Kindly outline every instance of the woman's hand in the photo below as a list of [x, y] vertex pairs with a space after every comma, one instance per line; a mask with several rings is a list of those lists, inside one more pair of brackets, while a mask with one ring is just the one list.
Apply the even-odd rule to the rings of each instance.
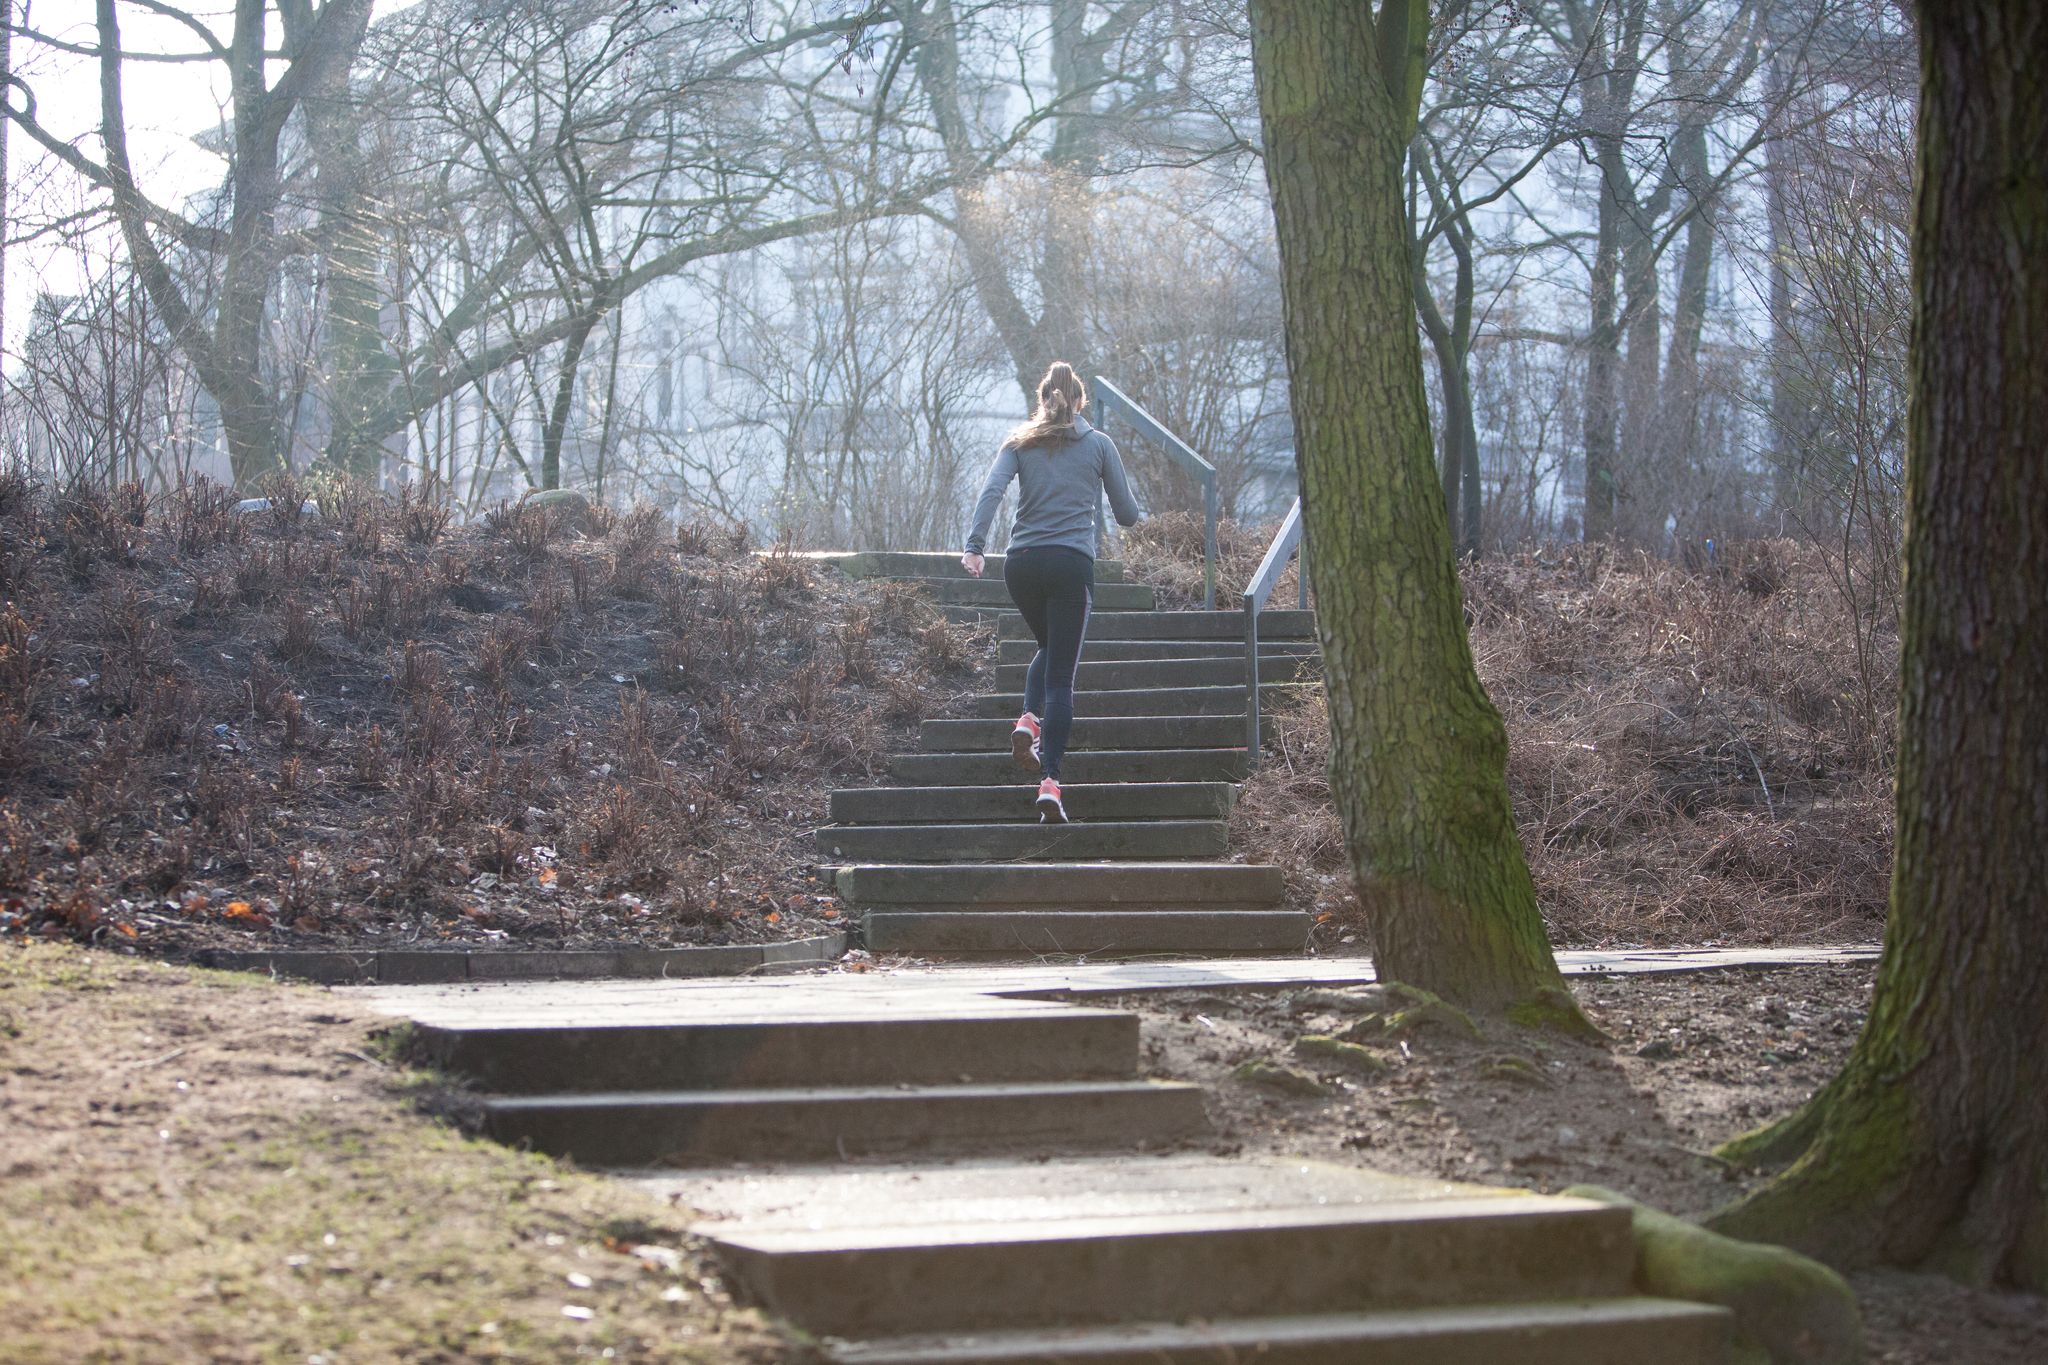
[[977, 553], [969, 552], [963, 554], [960, 561], [963, 567], [971, 577], [978, 579], [983, 576], [985, 564], [984, 556]]

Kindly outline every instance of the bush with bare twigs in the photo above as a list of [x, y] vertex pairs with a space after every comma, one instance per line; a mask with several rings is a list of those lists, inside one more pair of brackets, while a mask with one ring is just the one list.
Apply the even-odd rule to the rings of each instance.
[[0, 488], [0, 546], [50, 546], [0, 559], [0, 933], [60, 934], [172, 952], [229, 944], [721, 943], [785, 938], [826, 927], [838, 913], [811, 875], [810, 837], [831, 786], [869, 781], [913, 721], [965, 686], [975, 654], [935, 607], [836, 576], [787, 551], [752, 554], [743, 528], [669, 523], [653, 510], [571, 516], [561, 508], [510, 503], [480, 525], [452, 528], [432, 489], [320, 488], [323, 516], [301, 516], [304, 487], [280, 478], [263, 513], [236, 512], [232, 493], [200, 482], [148, 502], [129, 490]]
[[[1545, 916], [1559, 944], [1589, 945], [1868, 939], [1882, 919], [1889, 876], [1894, 735], [1889, 716], [1876, 726], [1858, 699], [1852, 622], [1817, 550], [1776, 540], [1726, 548], [1717, 562], [1695, 568], [1595, 548], [1488, 560], [1466, 567], [1464, 582], [1475, 662], [1508, 727], [1510, 792]], [[1239, 803], [1234, 836], [1249, 854], [1286, 866], [1295, 896], [1327, 916], [1330, 937], [1365, 938], [1325, 777], [1329, 721], [1320, 694], [1267, 724], [1268, 758]], [[1887, 687], [1896, 678], [1897, 640], [1887, 636], [1881, 652]]]

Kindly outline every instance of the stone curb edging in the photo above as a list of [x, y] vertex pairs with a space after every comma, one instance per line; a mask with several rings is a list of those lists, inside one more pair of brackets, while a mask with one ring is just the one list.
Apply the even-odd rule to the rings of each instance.
[[469, 951], [381, 949], [354, 951], [337, 949], [256, 951], [200, 950], [191, 960], [197, 965], [219, 969], [264, 972], [327, 984], [438, 984], [497, 981], [717, 977], [818, 965], [836, 960], [848, 947], [849, 935], [843, 930], [809, 938], [776, 943], [652, 949], [639, 948], [523, 951], [497, 950]]

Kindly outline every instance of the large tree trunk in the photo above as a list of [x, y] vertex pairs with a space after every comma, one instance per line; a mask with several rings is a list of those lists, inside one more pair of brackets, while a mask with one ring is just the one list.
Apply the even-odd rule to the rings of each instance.
[[1726, 1231], [1787, 1242], [1838, 1262], [1928, 1266], [1970, 1280], [2048, 1290], [2048, 873], [2048, 461], [2048, 168], [2048, 13], [2034, 0], [1921, 0], [1922, 103], [1917, 211], [1896, 859], [1885, 951], [1870, 1019], [1839, 1076], [1793, 1119], [1730, 1146], [1744, 1160], [1798, 1159], [1781, 1177], [1716, 1219]]
[[1258, 0], [1252, 6], [1255, 66], [1282, 269], [1282, 294], [1309, 569], [1317, 595], [1333, 731], [1331, 779], [1364, 903], [1371, 914], [1377, 970], [1476, 1008], [1550, 1010], [1577, 1021], [1547, 944], [1505, 788], [1503, 723], [1478, 682], [1464, 629], [1461, 594], [1434, 464], [1417, 329], [1400, 172], [1419, 100], [1427, 9], [1422, 0], [1385, 0], [1377, 18], [1357, 0]]

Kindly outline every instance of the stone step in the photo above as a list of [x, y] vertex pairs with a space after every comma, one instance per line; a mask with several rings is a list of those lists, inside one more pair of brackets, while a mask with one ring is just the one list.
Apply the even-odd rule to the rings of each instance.
[[[829, 818], [838, 825], [897, 825], [1016, 821], [1020, 809], [1028, 810], [1036, 788], [1022, 770], [1010, 769], [1005, 785], [843, 789], [830, 795]], [[1064, 784], [1063, 797], [1070, 815], [1077, 821], [1158, 820], [1208, 820], [1226, 818], [1234, 803], [1237, 788], [1227, 781]]]
[[[1091, 632], [1084, 649], [1084, 659], [1096, 662], [1139, 660], [1206, 658], [1227, 658], [1242, 661], [1245, 651], [1241, 640], [1180, 641], [1174, 640], [1098, 640]], [[1035, 639], [1002, 639], [998, 645], [998, 663], [1028, 664], [1037, 650]], [[1312, 641], [1296, 640], [1268, 641], [1261, 639], [1261, 654], [1287, 657], [1314, 656], [1319, 647]]]
[[1176, 954], [1301, 954], [1313, 925], [1312, 916], [1302, 911], [1230, 909], [1177, 909], [1172, 914], [1149, 910], [1099, 911], [1033, 910], [1003, 911], [870, 911], [860, 920], [865, 946], [873, 952], [1015, 957], [1057, 955], [1118, 956]]
[[[1158, 689], [1205, 686], [1245, 686], [1247, 669], [1243, 659], [1202, 659], [1090, 662], [1085, 653], [1076, 671], [1076, 691]], [[1260, 674], [1262, 683], [1273, 684], [1310, 680], [1320, 676], [1320, 663], [1314, 658], [1261, 655]], [[1000, 664], [996, 670], [996, 688], [1002, 692], [1021, 692], [1025, 684], [1028, 664]]]
[[[1241, 611], [1172, 611], [1122, 612], [1105, 609], [1092, 614], [1088, 630], [1089, 641], [1102, 640], [1243, 640], [1243, 617]], [[1270, 610], [1260, 615], [1260, 640], [1314, 640], [1314, 613], [1296, 610]], [[1028, 639], [1032, 637], [1020, 614], [1006, 612], [999, 622], [999, 639]]]
[[1262, 1365], [1464, 1365], [1493, 1360], [1523, 1365], [1723, 1365], [1727, 1358], [1728, 1310], [1678, 1301], [1628, 1297], [1327, 1314], [913, 1336], [840, 1344], [829, 1351], [829, 1359], [848, 1365], [1002, 1365], [1054, 1361], [1083, 1365], [1209, 1365], [1229, 1361], [1258, 1361]]
[[804, 1002], [791, 1000], [773, 1014], [739, 1015], [719, 1006], [719, 1017], [684, 1023], [583, 1023], [570, 1018], [558, 1025], [418, 1024], [413, 1037], [423, 1059], [466, 1078], [481, 1090], [509, 1094], [548, 1094], [650, 1088], [660, 1090], [742, 1090], [813, 1085], [822, 1077], [851, 1086], [1128, 1079], [1136, 1074], [1139, 1024], [1135, 1015], [1100, 1009], [1017, 1009], [988, 1000], [871, 1012], [819, 1006], [807, 1017]]
[[[1078, 785], [1242, 781], [1249, 769], [1241, 746], [1233, 749], [1098, 750], [1069, 753], [1063, 762], [1063, 779]], [[979, 787], [1021, 782], [1030, 776], [1014, 763], [1008, 751], [977, 753], [921, 753], [892, 755], [888, 761], [890, 775], [917, 785]]]
[[1208, 1131], [1200, 1087], [1177, 1083], [1127, 1080], [918, 1086], [832, 1086], [714, 1091], [623, 1092], [490, 1098], [484, 1101], [484, 1129], [494, 1138], [593, 1166], [641, 1167], [727, 1161], [808, 1161], [912, 1151], [924, 1156], [1022, 1149], [1077, 1150], [1166, 1146], [1187, 1141]]
[[[1246, 691], [1242, 681], [1235, 685], [1107, 690], [1080, 690], [1075, 693], [1076, 717], [1131, 716], [1244, 716]], [[1024, 707], [1022, 692], [985, 693], [967, 700], [963, 708], [972, 716], [1014, 720]], [[1267, 709], [1294, 704], [1314, 684], [1262, 684], [1261, 707]]]
[[[1073, 722], [1069, 742], [1070, 750], [1227, 748], [1245, 744], [1245, 725], [1241, 719], [1227, 716], [1182, 716], [1153, 714], [1144, 716], [1080, 717]], [[1005, 756], [1011, 753], [1013, 720], [970, 718], [925, 720], [919, 726], [920, 747], [931, 752], [960, 753], [998, 751]]]
[[[969, 578], [957, 551], [829, 551], [807, 553], [804, 557], [835, 568], [851, 578]], [[1097, 584], [1127, 582], [1126, 566], [1118, 560], [1096, 559], [1095, 568]], [[1006, 557], [996, 554], [985, 557], [984, 577], [1001, 581]]]
[[[1012, 601], [1007, 587], [1001, 578], [961, 578], [901, 578], [888, 580], [918, 586], [941, 604], [1009, 609]], [[1151, 612], [1155, 603], [1154, 591], [1150, 585], [1125, 583], [1098, 583], [1092, 596], [1096, 607], [1105, 612]]]
[[812, 1334], [859, 1338], [918, 1333], [1358, 1312], [1493, 1303], [1628, 1297], [1634, 1256], [1628, 1209], [1581, 1200], [1492, 1191], [1395, 1200], [1378, 1206], [1334, 1205], [1171, 1211], [1139, 1216], [1076, 1212], [1059, 1221], [910, 1222], [900, 1213], [881, 1223], [745, 1228], [713, 1235], [718, 1254], [753, 1300]]
[[1277, 866], [1218, 863], [1069, 863], [1013, 864], [857, 864], [837, 869], [836, 888], [844, 901], [859, 908], [908, 907], [976, 912], [1012, 908], [1078, 909], [1111, 906], [1123, 908], [1212, 909], [1231, 906], [1268, 907], [1281, 903], [1285, 893], [1281, 871]]
[[967, 823], [954, 826], [910, 825], [852, 825], [827, 827], [816, 831], [816, 845], [821, 858], [837, 861], [888, 862], [966, 862], [996, 860], [1213, 858], [1227, 852], [1227, 829], [1222, 820], [1197, 820], [1040, 823], [1032, 809], [1033, 787], [1014, 788], [1013, 823]]

